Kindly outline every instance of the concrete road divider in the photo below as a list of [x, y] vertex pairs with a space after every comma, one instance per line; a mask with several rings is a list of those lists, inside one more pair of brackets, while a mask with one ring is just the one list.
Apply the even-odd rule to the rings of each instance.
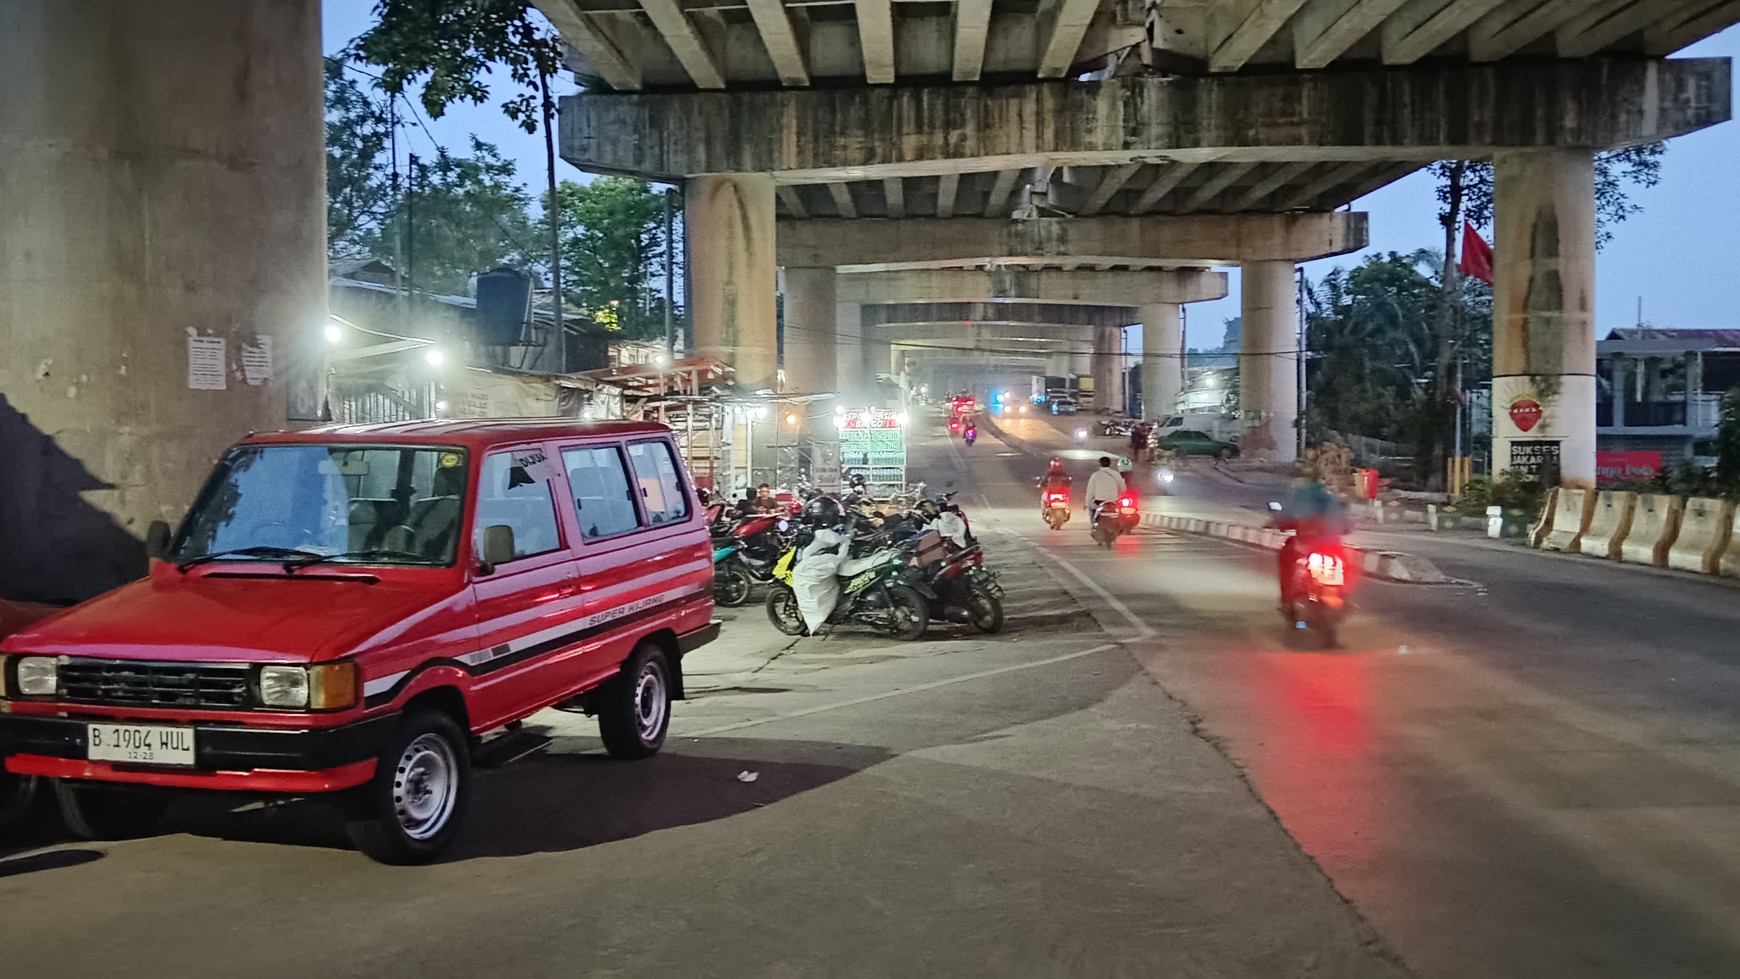
[[1736, 508], [1733, 516], [1730, 520], [1730, 535], [1718, 563], [1718, 573], [1726, 577], [1740, 577], [1740, 508]]
[[1637, 494], [1626, 491], [1604, 491], [1598, 493], [1588, 527], [1582, 538], [1580, 554], [1612, 560], [1620, 560], [1622, 547], [1630, 528], [1637, 501]]
[[[1453, 581], [1428, 560], [1419, 556], [1387, 551], [1375, 551], [1348, 545], [1348, 563], [1366, 577], [1397, 583], [1439, 584]], [[1253, 524], [1236, 524], [1159, 514], [1144, 514], [1141, 521], [1147, 526], [1250, 544], [1266, 550], [1280, 550], [1290, 535]]]
[[1596, 496], [1592, 490], [1560, 487], [1554, 490], [1549, 528], [1538, 545], [1541, 549], [1575, 554], [1582, 551], [1584, 533], [1589, 529]]
[[1541, 548], [1546, 537], [1553, 529], [1554, 516], [1559, 496], [1559, 487], [1553, 487], [1548, 490], [1541, 513], [1531, 527], [1528, 536], [1529, 545], [1534, 548]]
[[1730, 545], [1735, 517], [1735, 503], [1709, 498], [1693, 498], [1686, 501], [1680, 521], [1679, 533], [1668, 553], [1667, 566], [1679, 570], [1707, 574], [1719, 573], [1724, 553]]
[[1678, 495], [1656, 494], [1643, 494], [1636, 499], [1628, 531], [1619, 549], [1619, 556], [1623, 562], [1658, 567], [1667, 567], [1669, 552], [1679, 532], [1684, 502]]

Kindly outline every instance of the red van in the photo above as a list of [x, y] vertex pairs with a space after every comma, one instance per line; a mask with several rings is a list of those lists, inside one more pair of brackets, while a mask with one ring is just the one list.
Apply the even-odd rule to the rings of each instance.
[[26, 628], [0, 643], [0, 752], [10, 773], [50, 778], [70, 826], [79, 835], [102, 838], [146, 833], [177, 789], [328, 795], [343, 803], [353, 843], [375, 859], [398, 864], [428, 860], [455, 836], [469, 799], [471, 758], [486, 733], [515, 730], [526, 716], [555, 705], [595, 714], [607, 752], [622, 759], [651, 756], [665, 741], [672, 698], [682, 698], [682, 656], [714, 638], [711, 539], [668, 428], [641, 423], [427, 421], [251, 436], [224, 455], [177, 533], [154, 524], [146, 545], [159, 559], [143, 579]]

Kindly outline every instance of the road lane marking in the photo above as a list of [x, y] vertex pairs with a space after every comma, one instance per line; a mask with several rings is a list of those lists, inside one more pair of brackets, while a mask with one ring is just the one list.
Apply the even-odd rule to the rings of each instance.
[[844, 701], [775, 715], [768, 717], [712, 727], [698, 731], [680, 733], [681, 737], [698, 738], [716, 735], [785, 720], [790, 720], [966, 682], [1057, 664], [1120, 648], [1120, 643], [1106, 643], [1094, 647], [1036, 661], [999, 667], [875, 694]]

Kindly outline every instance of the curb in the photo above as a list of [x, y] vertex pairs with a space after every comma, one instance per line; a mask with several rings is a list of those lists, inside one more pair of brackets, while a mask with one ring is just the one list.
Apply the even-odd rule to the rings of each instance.
[[[1349, 545], [1346, 549], [1357, 555], [1363, 576], [1392, 583], [1425, 584], [1446, 584], [1455, 580], [1443, 574], [1429, 559], [1399, 552], [1372, 550]], [[1280, 550], [1288, 535], [1276, 530], [1165, 514], [1142, 514], [1143, 524], [1152, 527], [1243, 543], [1267, 550]]]

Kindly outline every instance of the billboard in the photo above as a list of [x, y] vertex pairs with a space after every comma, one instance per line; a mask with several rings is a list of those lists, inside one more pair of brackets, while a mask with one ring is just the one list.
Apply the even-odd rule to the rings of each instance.
[[1596, 456], [1597, 484], [1608, 484], [1620, 481], [1653, 479], [1659, 476], [1663, 469], [1663, 454], [1659, 451], [1597, 451]]

